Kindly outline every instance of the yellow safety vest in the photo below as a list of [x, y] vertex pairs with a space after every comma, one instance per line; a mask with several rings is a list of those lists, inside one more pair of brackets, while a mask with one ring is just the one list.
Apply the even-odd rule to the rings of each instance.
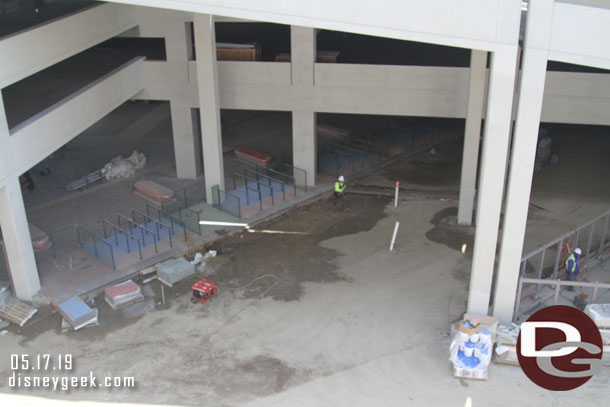
[[340, 193], [343, 192], [344, 187], [344, 183], [342, 182], [337, 181], [334, 185], [334, 190], [336, 193]]

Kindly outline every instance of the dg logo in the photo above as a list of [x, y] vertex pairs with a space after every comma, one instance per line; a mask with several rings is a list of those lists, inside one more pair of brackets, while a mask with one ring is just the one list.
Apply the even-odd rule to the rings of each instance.
[[581, 386], [603, 368], [601, 360], [603, 347], [601, 335], [597, 326], [587, 315], [575, 308], [567, 306], [551, 306], [538, 311], [522, 324], [517, 344], [517, 353], [520, 366], [530, 380], [541, 387], [554, 391], [568, 391]]

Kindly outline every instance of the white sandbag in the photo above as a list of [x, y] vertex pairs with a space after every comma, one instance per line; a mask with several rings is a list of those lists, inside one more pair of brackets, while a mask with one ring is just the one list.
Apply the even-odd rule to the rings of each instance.
[[147, 162], [147, 160], [146, 156], [142, 153], [141, 153], [136, 150], [134, 150], [130, 157], [127, 160], [133, 165], [135, 169], [140, 169], [144, 168]]

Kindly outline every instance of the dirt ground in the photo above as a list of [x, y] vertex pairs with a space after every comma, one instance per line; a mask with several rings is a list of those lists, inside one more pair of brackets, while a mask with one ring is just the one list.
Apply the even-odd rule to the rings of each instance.
[[[62, 334], [59, 330], [60, 316], [55, 313], [19, 330], [11, 326], [2, 340], [0, 376], [6, 378], [0, 385], [0, 399], [3, 405], [72, 405], [72, 401], [150, 405], [202, 406], [311, 406], [316, 405], [393, 406], [464, 405], [469, 396], [476, 405], [511, 406], [544, 406], [601, 405], [610, 387], [610, 371], [606, 369], [580, 388], [565, 394], [545, 391], [531, 383], [518, 367], [492, 364], [488, 382], [453, 379], [448, 359], [449, 327], [466, 309], [471, 253], [461, 254], [462, 243], [471, 247], [474, 228], [454, 226], [457, 202], [442, 198], [404, 200], [394, 209], [391, 197], [347, 195], [349, 211], [335, 209], [327, 199], [291, 211], [254, 229], [304, 233], [300, 234], [246, 233], [233, 235], [214, 245], [220, 254], [208, 263], [206, 273], [219, 285], [219, 294], [204, 305], [190, 303], [189, 287], [194, 278], [162, 291], [157, 280], [148, 284], [147, 296], [139, 310], [113, 312], [98, 296], [95, 300], [100, 312], [100, 326]], [[136, 388], [73, 389], [69, 392], [10, 388], [8, 379], [12, 374], [10, 355], [72, 354], [76, 367], [70, 371], [27, 371], [21, 375], [135, 377]], [[360, 181], [365, 185], [392, 186], [397, 179], [405, 189], [457, 191], [459, 175], [454, 152], [460, 147], [450, 143], [411, 162], [402, 162]], [[547, 210], [531, 211], [531, 226], [526, 245], [540, 244], [562, 226], [563, 217]], [[575, 223], [609, 202], [603, 197], [570, 213]], [[414, 176], [419, 165], [443, 169], [434, 180]], [[396, 220], [401, 221], [395, 249], [387, 250]], [[544, 208], [557, 201], [541, 197], [536, 201]]]

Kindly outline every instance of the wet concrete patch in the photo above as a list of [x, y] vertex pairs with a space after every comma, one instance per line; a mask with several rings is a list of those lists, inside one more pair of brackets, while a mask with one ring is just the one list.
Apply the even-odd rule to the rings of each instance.
[[[385, 214], [384, 209], [389, 200], [375, 197], [360, 197], [348, 201], [348, 212], [334, 207], [330, 199], [323, 200], [306, 207], [293, 209], [273, 221], [258, 225], [255, 230], [291, 231], [308, 233], [304, 235], [293, 235], [246, 233], [229, 237], [216, 247], [222, 256], [229, 256], [231, 261], [220, 264], [214, 281], [221, 287], [238, 287], [246, 285], [255, 279], [270, 274], [276, 276], [258, 280], [244, 291], [244, 298], [253, 298], [263, 294], [277, 300], [289, 301], [298, 300], [303, 293], [302, 282], [333, 282], [346, 280], [345, 276], [337, 272], [337, 267], [334, 263], [337, 253], [333, 250], [320, 247], [320, 242], [332, 238], [356, 233], [372, 229]], [[210, 264], [214, 266], [214, 260]]]
[[457, 224], [457, 207], [450, 207], [442, 210], [436, 213], [430, 221], [435, 226], [426, 233], [426, 237], [431, 241], [445, 245], [455, 250], [461, 250], [463, 243], [467, 245], [466, 255], [471, 258], [473, 249], [475, 229], [473, 226], [463, 226]]

